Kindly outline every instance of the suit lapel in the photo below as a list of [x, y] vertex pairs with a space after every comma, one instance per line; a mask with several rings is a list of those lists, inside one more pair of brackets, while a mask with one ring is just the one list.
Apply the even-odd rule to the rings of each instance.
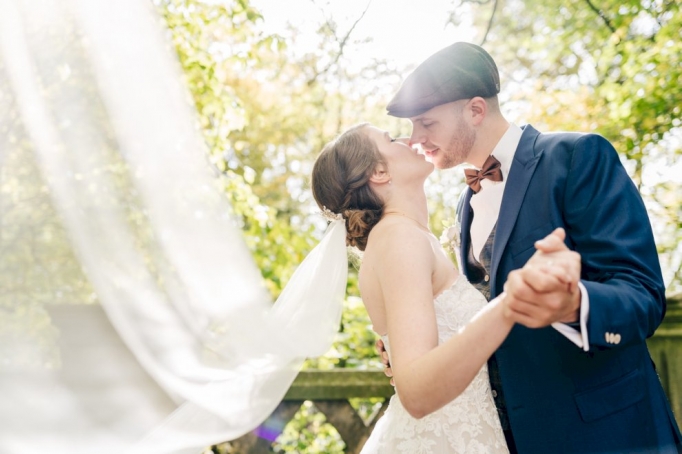
[[543, 151], [535, 149], [535, 141], [540, 133], [531, 126], [526, 125], [514, 157], [506, 183], [497, 224], [491, 260], [491, 297], [496, 296], [496, 277], [500, 261], [514, 227], [529, 184]]
[[459, 209], [460, 237], [460, 248], [459, 252], [460, 258], [460, 263], [463, 269], [461, 271], [467, 276], [467, 260], [470, 238], [470, 228], [472, 220], [470, 202], [470, 200], [474, 192], [467, 186], [465, 190], [463, 201], [460, 205]]

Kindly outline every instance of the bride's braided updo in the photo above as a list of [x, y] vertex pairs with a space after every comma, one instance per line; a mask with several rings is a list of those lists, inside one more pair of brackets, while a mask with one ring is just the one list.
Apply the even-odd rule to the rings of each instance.
[[382, 162], [382, 158], [374, 141], [363, 130], [369, 124], [365, 123], [354, 126], [343, 133], [323, 148], [314, 165], [312, 175], [312, 190], [314, 198], [321, 209], [325, 208], [335, 213], [341, 214], [345, 221], [347, 230], [347, 244], [364, 251], [370, 231], [382, 217], [384, 203], [369, 187], [369, 180], [377, 165]]

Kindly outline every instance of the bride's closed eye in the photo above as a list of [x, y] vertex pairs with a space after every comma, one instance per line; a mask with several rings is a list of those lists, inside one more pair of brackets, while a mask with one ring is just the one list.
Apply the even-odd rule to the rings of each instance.
[[385, 140], [389, 140], [390, 143], [392, 143], [396, 141], [396, 139], [392, 137], [391, 136], [386, 130], [384, 133]]

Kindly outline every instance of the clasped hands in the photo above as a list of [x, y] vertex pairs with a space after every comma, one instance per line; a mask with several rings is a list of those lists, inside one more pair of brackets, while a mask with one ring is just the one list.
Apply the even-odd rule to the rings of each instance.
[[518, 323], [530, 328], [541, 328], [556, 322], [571, 323], [579, 321], [581, 294], [578, 284], [581, 270], [580, 255], [576, 252], [569, 250], [564, 243], [565, 232], [562, 228], [558, 228], [547, 236], [535, 243], [536, 252], [523, 268], [510, 272], [506, 281], [501, 303], [505, 309], [505, 316]]

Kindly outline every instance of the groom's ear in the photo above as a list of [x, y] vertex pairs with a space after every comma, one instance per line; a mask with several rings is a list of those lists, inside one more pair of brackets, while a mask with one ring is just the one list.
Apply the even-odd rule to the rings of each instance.
[[372, 174], [369, 179], [370, 183], [381, 184], [385, 184], [390, 182], [391, 178], [389, 174], [385, 165], [379, 162], [375, 168]]
[[472, 124], [477, 126], [483, 121], [488, 111], [488, 107], [487, 103], [484, 98], [478, 97], [473, 97], [467, 104], [466, 108], [470, 116]]

